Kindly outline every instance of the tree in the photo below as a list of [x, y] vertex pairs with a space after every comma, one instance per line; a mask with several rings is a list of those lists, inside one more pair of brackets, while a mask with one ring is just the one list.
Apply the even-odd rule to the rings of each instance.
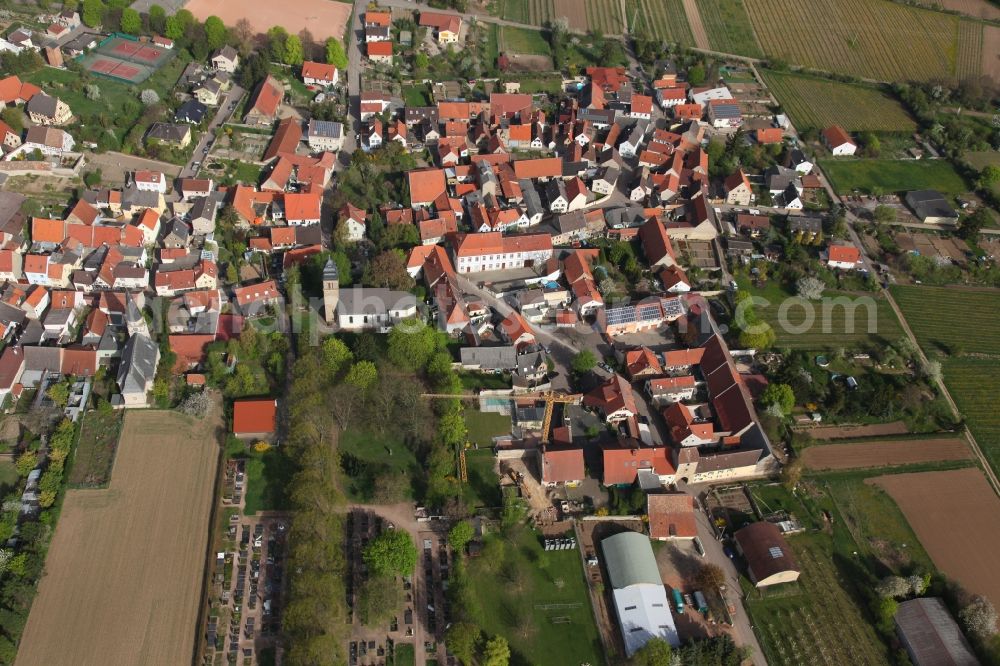
[[84, 93], [88, 100], [95, 101], [100, 99], [101, 94], [101, 90], [99, 86], [95, 84], [89, 84], [84, 87]]
[[164, 32], [166, 20], [166, 13], [163, 7], [157, 4], [154, 4], [150, 6], [148, 13], [150, 29], [153, 33], [161, 34]]
[[698, 86], [705, 82], [706, 72], [704, 65], [699, 64], [690, 68], [688, 72], [688, 82], [693, 86]]
[[160, 101], [159, 95], [152, 89], [144, 89], [140, 95], [140, 101], [146, 106], [152, 106]]
[[68, 402], [69, 396], [69, 388], [64, 382], [60, 382], [51, 385], [46, 392], [47, 397], [60, 408], [64, 408]]
[[189, 396], [180, 404], [179, 409], [182, 413], [199, 418], [203, 418], [208, 412], [211, 406], [212, 402], [207, 393], [203, 392], [194, 393]]
[[634, 653], [630, 663], [634, 666], [670, 666], [672, 663], [672, 650], [670, 644], [662, 638], [654, 637], [647, 641], [645, 645]]
[[967, 631], [981, 640], [989, 640], [997, 631], [997, 613], [992, 603], [983, 596], [976, 595], [972, 601], [959, 612], [959, 618]]
[[463, 552], [467, 543], [474, 537], [474, 530], [470, 522], [464, 520], [455, 524], [449, 532], [448, 537], [449, 544], [454, 551], [458, 552]]
[[285, 44], [288, 37], [287, 31], [282, 26], [274, 26], [267, 31], [267, 41], [270, 60], [274, 62], [283, 62], [285, 53]]
[[898, 598], [906, 596], [910, 594], [912, 588], [908, 580], [899, 576], [889, 575], [878, 582], [875, 588], [876, 594], [882, 598]]
[[400, 291], [407, 291], [413, 287], [414, 281], [407, 271], [405, 255], [400, 250], [387, 250], [380, 253], [373, 258], [366, 269], [362, 280], [367, 286], [382, 287]]
[[142, 30], [142, 19], [138, 12], [129, 6], [122, 10], [121, 21], [121, 31], [133, 35], [138, 35]]
[[990, 224], [991, 220], [991, 215], [984, 205], [970, 215], [965, 216], [959, 221], [958, 228], [958, 235], [967, 240], [975, 239], [979, 234], [982, 228]]
[[510, 650], [506, 639], [500, 636], [495, 636], [486, 642], [483, 652], [482, 666], [508, 666], [510, 659]]
[[581, 375], [589, 372], [597, 365], [597, 360], [593, 352], [588, 349], [584, 349], [575, 355], [571, 363], [571, 368], [574, 373]]
[[348, 68], [348, 60], [343, 46], [340, 41], [332, 37], [327, 40], [325, 45], [326, 63], [334, 65], [339, 69], [344, 70]]
[[83, 0], [81, 18], [82, 22], [89, 27], [96, 27], [100, 25], [103, 19], [105, 8], [102, 0]]
[[877, 205], [873, 212], [873, 217], [876, 222], [885, 224], [894, 222], [897, 216], [897, 212], [895, 208], [884, 205]]
[[213, 50], [218, 48], [225, 44], [227, 37], [227, 30], [225, 25], [221, 19], [217, 16], [212, 15], [205, 20], [204, 27], [207, 45], [209, 49]]
[[804, 276], [796, 282], [797, 295], [808, 300], [817, 300], [821, 299], [826, 288], [825, 283], [818, 278], [810, 276]]
[[23, 131], [24, 127], [23, 113], [18, 108], [11, 106], [0, 111], [0, 117], [6, 124], [10, 126], [13, 131], [19, 134]]
[[456, 622], [448, 629], [445, 640], [448, 650], [466, 666], [470, 666], [474, 663], [476, 652], [482, 631], [478, 625], [470, 622]]
[[416, 567], [418, 555], [416, 547], [408, 533], [398, 529], [386, 529], [370, 542], [363, 552], [363, 559], [371, 574], [377, 576], [400, 575], [406, 576], [412, 574]]
[[15, 463], [15, 467], [20, 477], [27, 477], [30, 472], [37, 466], [37, 454], [31, 451], [27, 451], [18, 457]]
[[181, 40], [184, 36], [185, 33], [183, 25], [176, 15], [169, 16], [165, 19], [164, 32], [165, 36], [175, 41]]
[[362, 361], [356, 363], [352, 366], [345, 378], [345, 382], [358, 388], [360, 391], [365, 392], [374, 385], [378, 378], [378, 373], [375, 364], [370, 361]]
[[395, 327], [389, 332], [387, 354], [389, 359], [393, 364], [406, 370], [413, 371], [424, 369], [435, 353], [445, 348], [445, 340], [438, 331], [417, 320], [409, 320]]
[[789, 414], [794, 406], [795, 402], [795, 396], [793, 390], [789, 384], [778, 384], [772, 383], [767, 386], [761, 396], [761, 403], [766, 406], [775, 406], [780, 409], [781, 413], [785, 415]]
[[707, 562], [702, 564], [695, 578], [695, 582], [699, 588], [710, 590], [715, 590], [725, 583], [725, 577], [724, 573], [720, 567], [712, 563]]
[[322, 345], [324, 369], [332, 376], [337, 375], [346, 365], [352, 361], [353, 355], [351, 351], [343, 341], [334, 337], [329, 337], [323, 341]]
[[994, 165], [988, 165], [981, 171], [977, 181], [978, 186], [980, 189], [988, 191], [993, 189], [996, 185], [1000, 184], [1000, 166]]

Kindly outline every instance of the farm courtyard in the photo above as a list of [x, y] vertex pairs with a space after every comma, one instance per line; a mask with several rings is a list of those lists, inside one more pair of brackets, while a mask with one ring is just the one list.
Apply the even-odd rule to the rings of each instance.
[[197, 422], [177, 412], [139, 410], [127, 412], [110, 487], [104, 489], [68, 490], [48, 556], [45, 571], [25, 628], [18, 655], [20, 664], [178, 664], [190, 662], [194, 642], [218, 453], [215, 434], [223, 426], [218, 415]]

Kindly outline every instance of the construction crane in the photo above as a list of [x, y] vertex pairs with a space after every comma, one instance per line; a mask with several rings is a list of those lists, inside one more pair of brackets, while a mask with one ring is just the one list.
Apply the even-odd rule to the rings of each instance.
[[[550, 439], [550, 433], [555, 404], [580, 404], [583, 394], [570, 394], [549, 390], [541, 392], [518, 394], [512, 394], [508, 396], [501, 396], [491, 395], [482, 397], [501, 398], [508, 398], [512, 400], [545, 400], [545, 408], [542, 427], [541, 444], [547, 444]], [[476, 394], [447, 394], [425, 393], [421, 397], [433, 399], [479, 400], [480, 396]]]

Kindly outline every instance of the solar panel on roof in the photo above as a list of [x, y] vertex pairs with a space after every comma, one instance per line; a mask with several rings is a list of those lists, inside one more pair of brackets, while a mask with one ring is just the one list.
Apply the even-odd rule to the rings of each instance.
[[776, 546], [769, 548], [769, 553], [772, 558], [777, 559], [781, 558], [783, 555], [781, 548]]
[[636, 308], [629, 306], [625, 307], [608, 310], [606, 314], [608, 323], [614, 325], [636, 322]]
[[650, 321], [660, 319], [662, 315], [662, 312], [658, 303], [654, 304], [647, 304], [638, 306], [638, 317], [639, 321]]

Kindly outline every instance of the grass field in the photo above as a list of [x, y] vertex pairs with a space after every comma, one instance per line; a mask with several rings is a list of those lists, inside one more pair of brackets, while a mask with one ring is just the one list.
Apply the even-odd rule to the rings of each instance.
[[893, 296], [922, 347], [929, 353], [937, 349], [950, 353], [959, 352], [972, 352], [984, 354], [1000, 355], [1000, 309], [996, 308], [1000, 300], [1000, 290], [973, 290], [923, 286], [897, 286], [891, 288]]
[[507, 415], [478, 411], [468, 408], [465, 412], [465, 418], [468, 430], [468, 440], [472, 443], [487, 448], [491, 447], [493, 436], [511, 433], [511, 417]]
[[968, 152], [963, 155], [964, 159], [977, 169], [982, 169], [989, 165], [1000, 166], [1000, 151], [990, 150], [978, 151]]
[[622, 27], [621, 6], [618, 0], [585, 0], [584, 4], [589, 25], [592, 30], [596, 30], [605, 35], [621, 35]]
[[259, 511], [286, 510], [291, 508], [287, 493], [295, 467], [294, 463], [280, 450], [272, 448], [262, 453], [250, 452], [246, 464], [246, 484], [244, 515], [253, 515]]
[[762, 70], [762, 76], [776, 98], [798, 128], [824, 128], [834, 124], [839, 124], [849, 131], [869, 130], [895, 132], [912, 132], [915, 128], [915, 123], [898, 102], [873, 87], [844, 83], [791, 73]]
[[551, 46], [541, 31], [505, 26], [501, 26], [499, 37], [500, 51], [526, 55], [551, 55]]
[[[487, 634], [501, 634], [510, 642], [512, 664], [603, 664], [603, 652], [591, 609], [578, 550], [544, 551], [535, 532], [521, 527], [508, 537], [492, 536], [503, 544], [501, 561], [494, 563], [486, 555], [467, 561], [468, 590], [474, 618], [469, 618], [478, 623]], [[553, 609], [539, 608], [550, 603], [569, 606]]]
[[19, 478], [16, 468], [13, 462], [2, 460], [0, 463], [0, 491], [4, 494], [16, 486]]
[[[412, 451], [398, 435], [391, 433], [380, 434], [359, 428], [350, 428], [339, 435], [338, 448], [342, 456], [342, 465], [347, 473], [344, 483], [345, 490], [352, 499], [361, 500], [370, 499], [371, 491], [376, 477], [381, 474], [402, 472], [411, 475], [422, 468]], [[408, 497], [410, 493], [410, 486], [406, 483], [405, 490]]]
[[115, 458], [115, 453], [123, 415], [122, 411], [108, 411], [92, 410], [85, 413], [82, 421], [80, 437], [68, 479], [69, 487], [104, 487], [110, 478]]
[[177, 412], [136, 410], [127, 412], [111, 483], [106, 490], [68, 490], [46, 562], [46, 567], [20, 645], [18, 664], [137, 664], [142, 663], [177, 664], [190, 662], [196, 635], [196, 619], [199, 608], [218, 454], [215, 432], [223, 427], [219, 415], [196, 421]]
[[503, 504], [499, 485], [499, 478], [494, 470], [495, 460], [491, 450], [487, 448], [478, 450], [472, 449], [466, 451], [466, 462], [468, 477], [468, 483], [464, 486], [466, 499], [471, 507], [497, 507]]
[[975, 49], [975, 35], [959, 27], [964, 21], [955, 16], [907, 6], [884, 0], [828, 0], [822, 3], [793, 0], [746, 0], [747, 8], [763, 50], [767, 55], [801, 66], [883, 81], [949, 79], [960, 73], [958, 53], [963, 53], [961, 60], [971, 62]]
[[968, 191], [968, 186], [947, 160], [837, 159], [820, 160], [820, 165], [830, 179], [833, 186], [839, 194], [847, 194], [857, 190], [869, 193], [877, 189], [884, 193], [889, 193], [923, 189], [935, 189], [945, 194], [957, 195]]
[[[777, 284], [772, 283], [761, 289], [750, 289], [752, 295], [768, 299], [770, 306], [756, 305], [755, 310], [760, 317], [774, 328], [777, 336], [776, 348], [786, 347], [796, 349], [821, 350], [844, 348], [853, 348], [866, 345], [882, 345], [895, 341], [902, 336], [902, 330], [898, 320], [885, 299], [874, 295], [862, 297], [872, 299], [873, 309], [872, 313], [860, 300], [858, 306], [850, 311], [845, 307], [838, 305], [834, 306], [833, 301], [814, 302], [810, 304], [815, 308], [815, 319], [809, 327], [805, 329], [806, 315], [801, 305], [786, 306], [785, 320], [794, 328], [803, 327], [804, 331], [787, 330], [780, 322], [782, 304], [792, 297]], [[861, 298], [838, 292], [827, 292], [824, 296], [830, 300], [842, 297]], [[869, 318], [874, 313], [874, 322]], [[853, 319], [849, 316], [853, 311]]]
[[762, 57], [762, 52], [756, 38], [745, 7], [743, 0], [695, 0], [713, 50], [752, 57]]
[[681, 0], [624, 0], [630, 31], [643, 37], [670, 42], [675, 42], [685, 46], [693, 46], [695, 41]]
[[830, 557], [831, 539], [824, 534], [792, 536], [789, 541], [801, 570], [801, 576], [798, 583], [777, 592], [776, 596], [760, 598], [752, 591], [745, 603], [768, 662], [771, 666], [798, 666], [805, 663], [831, 665], [849, 664], [874, 666], [888, 663], [887, 651], [858, 607], [841, 585], [841, 576]]
[[1000, 472], [1000, 412], [996, 406], [996, 391], [992, 381], [1000, 372], [1000, 360], [969, 357], [946, 359], [943, 364], [944, 378], [947, 387], [989, 463], [995, 471]]
[[414, 85], [412, 86], [403, 86], [402, 91], [404, 102], [407, 106], [429, 106], [431, 103], [430, 88], [426, 85]]

